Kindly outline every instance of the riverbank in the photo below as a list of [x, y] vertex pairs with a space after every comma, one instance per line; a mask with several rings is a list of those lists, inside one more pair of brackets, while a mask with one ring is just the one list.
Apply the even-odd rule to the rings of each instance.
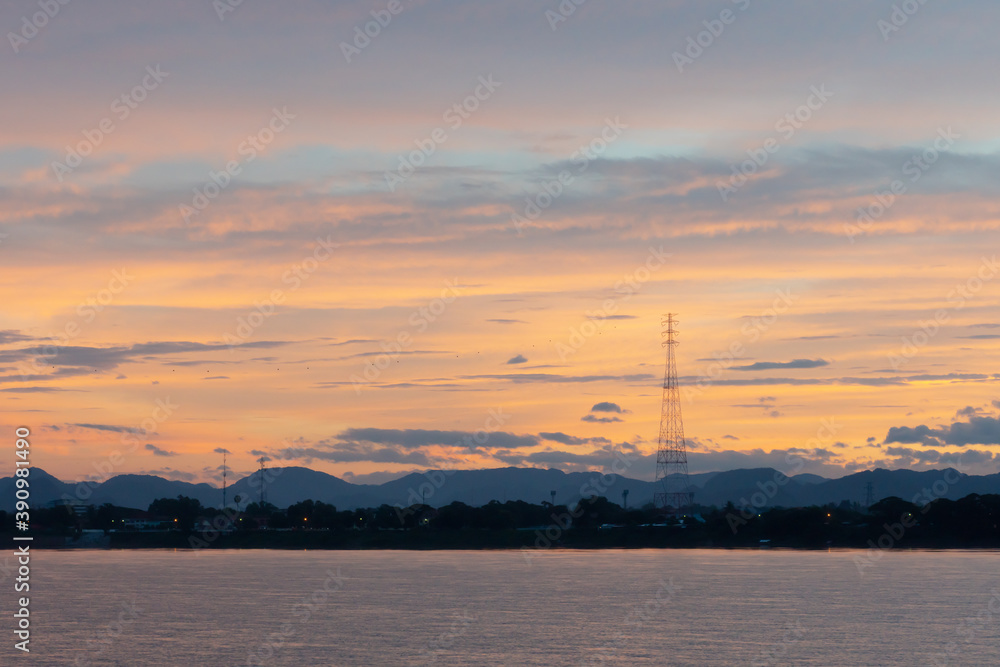
[[932, 539], [918, 535], [902, 535], [897, 539], [887, 535], [858, 536], [848, 539], [827, 539], [815, 536], [772, 539], [737, 533], [724, 536], [709, 536], [698, 530], [673, 526], [559, 531], [555, 529], [478, 531], [332, 531], [314, 530], [233, 532], [229, 534], [164, 532], [118, 532], [108, 534], [105, 540], [84, 542], [53, 535], [37, 536], [32, 547], [38, 549], [269, 549], [386, 550], [489, 550], [566, 548], [573, 549], [720, 548], [774, 548], [810, 550], [836, 548], [855, 549], [1000, 549], [1000, 540], [983, 539], [963, 541]]

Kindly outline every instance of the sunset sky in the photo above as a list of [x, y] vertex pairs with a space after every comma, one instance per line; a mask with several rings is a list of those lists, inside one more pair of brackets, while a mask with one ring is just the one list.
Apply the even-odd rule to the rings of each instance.
[[801, 471], [833, 476], [871, 467], [943, 468], [958, 462], [971, 474], [1000, 469], [1000, 266], [996, 260], [1000, 225], [1000, 90], [995, 86], [1000, 5], [982, 0], [925, 3], [912, 14], [894, 13], [893, 2], [600, 1], [532, 1], [210, 2], [69, 2], [42, 23], [38, 1], [13, 0], [0, 11], [3, 106], [0, 110], [0, 281], [0, 423], [11, 444], [16, 426], [31, 428], [33, 464], [65, 480], [86, 477], [123, 451], [112, 471], [217, 483], [225, 448], [234, 473], [248, 473], [263, 454], [275, 465], [306, 465], [357, 482], [381, 482], [417, 469], [523, 466], [602, 470], [618, 449], [635, 459], [628, 476], [653, 480], [664, 362], [660, 316], [678, 313], [684, 420], [692, 472], [771, 466], [787, 472], [789, 449], [809, 462]]

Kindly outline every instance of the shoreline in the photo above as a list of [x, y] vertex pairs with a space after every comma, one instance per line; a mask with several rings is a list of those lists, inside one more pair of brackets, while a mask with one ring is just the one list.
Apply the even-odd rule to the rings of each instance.
[[724, 540], [706, 539], [702, 536], [687, 536], [677, 530], [664, 529], [648, 531], [567, 531], [557, 540], [548, 540], [541, 531], [493, 531], [415, 532], [405, 531], [347, 532], [305, 531], [235, 533], [226, 535], [134, 532], [109, 534], [98, 540], [74, 543], [62, 535], [36, 535], [32, 543], [32, 549], [65, 551], [150, 550], [300, 550], [361, 551], [370, 550], [393, 551], [519, 551], [533, 553], [556, 550], [607, 550], [674, 549], [821, 551], [947, 551], [968, 552], [1000, 550], [1000, 540], [983, 540], [965, 543], [923, 539], [916, 536], [882, 547], [874, 540], [817, 541], [804, 539], [760, 541], [751, 537], [731, 536]]

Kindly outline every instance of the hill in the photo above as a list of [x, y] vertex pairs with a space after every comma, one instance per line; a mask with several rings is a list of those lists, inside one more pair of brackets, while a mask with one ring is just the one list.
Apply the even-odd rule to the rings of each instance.
[[[509, 468], [414, 473], [379, 485], [353, 484], [330, 474], [302, 467], [288, 467], [267, 469], [264, 484], [268, 502], [282, 508], [306, 499], [320, 500], [344, 510], [385, 504], [406, 506], [422, 502], [438, 507], [458, 501], [477, 507], [493, 501], [521, 500], [534, 503], [550, 500], [552, 490], [558, 504], [573, 503], [588, 495], [599, 495], [621, 505], [623, 491], [628, 490], [628, 505], [636, 508], [653, 501], [656, 485], [651, 481], [611, 476], [603, 479], [600, 473], [566, 473], [555, 469]], [[968, 476], [953, 470], [920, 471], [879, 469], [859, 472], [835, 480], [803, 473], [789, 478], [769, 467], [690, 475], [691, 486], [698, 504], [722, 506], [729, 502], [739, 505], [794, 507], [865, 500], [867, 485], [871, 482], [876, 500], [893, 495], [909, 501], [939, 497], [958, 499], [970, 494], [1000, 493], [1000, 475]], [[31, 472], [31, 503], [37, 506], [62, 498], [75, 498], [93, 504], [111, 503], [118, 506], [145, 509], [156, 498], [183, 496], [195, 498], [205, 506], [221, 506], [222, 489], [205, 483], [195, 484], [148, 475], [121, 474], [99, 483], [66, 483], [35, 467]], [[236, 481], [226, 492], [230, 507], [238, 494], [244, 504], [259, 500], [261, 488], [258, 472]], [[1, 507], [11, 512], [14, 501], [14, 477], [0, 479]]]

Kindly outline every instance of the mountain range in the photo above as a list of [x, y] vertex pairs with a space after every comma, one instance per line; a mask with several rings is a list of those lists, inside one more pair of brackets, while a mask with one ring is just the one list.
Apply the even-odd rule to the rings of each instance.
[[[615, 475], [602, 480], [600, 473], [566, 473], [555, 469], [509, 468], [412, 473], [399, 479], [376, 485], [351, 483], [330, 474], [301, 467], [268, 468], [264, 478], [266, 500], [281, 509], [308, 498], [332, 504], [342, 510], [386, 504], [408, 506], [422, 501], [436, 507], [459, 501], [476, 506], [493, 501], [521, 500], [534, 503], [551, 500], [554, 491], [556, 504], [573, 503], [588, 495], [601, 495], [621, 505], [624, 491], [628, 490], [627, 505], [636, 508], [652, 501], [657, 484]], [[972, 494], [1000, 493], [1000, 473], [980, 476], [962, 474], [952, 469], [925, 471], [874, 469], [832, 480], [808, 473], [787, 477], [770, 467], [689, 475], [689, 481], [697, 504], [722, 506], [731, 501], [738, 506], [803, 506], [865, 501], [870, 483], [875, 501], [890, 495], [921, 503], [937, 497], [956, 499]], [[120, 474], [99, 483], [64, 482], [36, 467], [30, 471], [31, 504], [36, 507], [65, 497], [97, 505], [106, 503], [145, 510], [155, 498], [186, 496], [199, 500], [205, 507], [222, 505], [222, 489], [205, 483], [196, 484], [149, 475]], [[242, 506], [260, 500], [260, 474], [256, 472], [233, 483], [226, 490], [227, 504], [232, 507], [238, 495]], [[14, 477], [0, 479], [1, 508], [12, 511], [15, 497]]]

